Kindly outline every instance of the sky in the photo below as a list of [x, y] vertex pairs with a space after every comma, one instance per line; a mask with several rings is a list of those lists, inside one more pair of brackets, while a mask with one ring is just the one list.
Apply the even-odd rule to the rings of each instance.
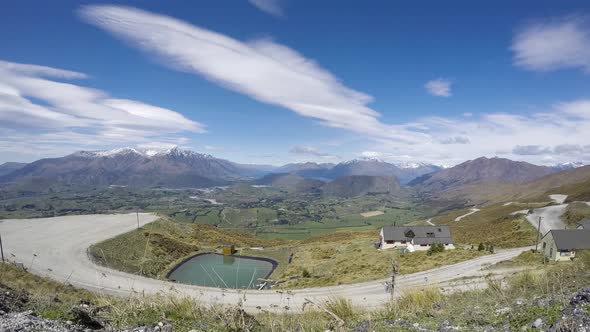
[[143, 149], [165, 149], [176, 146], [243, 163], [274, 164], [308, 161], [335, 163], [363, 156], [394, 162], [420, 162], [451, 165], [482, 156], [495, 156], [547, 165], [569, 162], [590, 163], [590, 5], [585, 1], [497, 1], [486, 3], [471, 1], [362, 1], [238, 0], [87, 2], [65, 0], [56, 2], [23, 0], [3, 2], [0, 6], [0, 162], [17, 161], [28, 162], [42, 158], [62, 156], [80, 150], [101, 150], [128, 146]]

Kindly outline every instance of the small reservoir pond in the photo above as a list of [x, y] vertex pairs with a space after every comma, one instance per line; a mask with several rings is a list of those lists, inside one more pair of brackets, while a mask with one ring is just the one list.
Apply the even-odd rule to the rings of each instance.
[[174, 268], [168, 275], [168, 279], [182, 283], [209, 287], [232, 288], [242, 289], [251, 288], [257, 288], [257, 285], [261, 283], [258, 279], [264, 279], [268, 278], [276, 266], [276, 262], [270, 259], [239, 256], [225, 256], [220, 254], [210, 253], [200, 254], [186, 260]]

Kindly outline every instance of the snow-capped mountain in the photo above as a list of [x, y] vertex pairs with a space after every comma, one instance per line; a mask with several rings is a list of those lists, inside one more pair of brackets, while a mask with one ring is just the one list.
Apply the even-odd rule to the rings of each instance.
[[197, 187], [223, 184], [228, 181], [247, 178], [258, 175], [261, 171], [254, 165], [242, 165], [208, 155], [178, 148], [159, 151], [150, 150], [144, 151], [132, 148], [119, 148], [114, 150], [96, 151], [79, 151], [64, 157], [58, 158], [41, 159], [0, 178], [0, 182], [16, 182], [24, 180], [42, 178], [51, 182], [66, 184], [87, 185], [120, 185], [143, 186], [189, 187]]
[[391, 176], [395, 177], [403, 184], [407, 183], [417, 177], [440, 170], [442, 167], [424, 163], [403, 163], [397, 164], [389, 163], [375, 157], [360, 157], [334, 165], [334, 164], [301, 163], [297, 164], [288, 164], [275, 170], [274, 172], [281, 173], [289, 173], [308, 178], [330, 180], [346, 176]]
[[562, 163], [552, 166], [552, 168], [558, 171], [569, 170], [585, 166], [586, 165], [582, 162], [565, 162], [563, 163]]

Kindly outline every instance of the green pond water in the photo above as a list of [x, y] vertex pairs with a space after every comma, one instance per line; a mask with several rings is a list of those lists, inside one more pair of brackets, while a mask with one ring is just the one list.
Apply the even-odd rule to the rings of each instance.
[[168, 279], [187, 284], [212, 287], [233, 288], [243, 289], [250, 288], [254, 288], [261, 283], [258, 279], [264, 279], [268, 277], [273, 269], [273, 264], [269, 261], [237, 256], [226, 256], [218, 254], [203, 254], [194, 257], [186, 261], [177, 267], [173, 272], [169, 274]]

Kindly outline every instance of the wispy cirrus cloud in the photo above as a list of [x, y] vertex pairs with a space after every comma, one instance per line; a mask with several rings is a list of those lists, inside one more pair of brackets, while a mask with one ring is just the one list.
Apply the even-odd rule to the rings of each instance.
[[384, 124], [378, 120], [380, 114], [367, 106], [372, 100], [371, 96], [347, 87], [334, 76], [314, 61], [305, 57], [292, 49], [267, 39], [244, 42], [232, 38], [173, 18], [129, 7], [99, 5], [83, 7], [80, 12], [85, 20], [127, 41], [132, 45], [158, 57], [161, 63], [174, 69], [200, 75], [217, 84], [262, 102], [283, 107], [300, 115], [318, 120], [322, 124], [329, 127], [345, 129], [369, 136], [412, 143], [429, 139], [428, 135], [405, 126]]
[[250, 4], [251, 4], [260, 10], [264, 12], [273, 16], [280, 17], [284, 15], [283, 9], [280, 0], [248, 0]]
[[[390, 156], [403, 156], [403, 160], [414, 160], [450, 164], [482, 156], [493, 156], [498, 151], [505, 151], [508, 157], [535, 162], [557, 161], [567, 156], [555, 154], [556, 146], [577, 144], [590, 140], [590, 118], [586, 117], [589, 103], [583, 99], [554, 105], [543, 112], [521, 114], [493, 113], [446, 118], [437, 116], [421, 117], [407, 123], [389, 124], [380, 121], [380, 114], [369, 107], [372, 97], [345, 85], [334, 75], [315, 62], [292, 49], [267, 39], [244, 42], [173, 18], [127, 7], [98, 5], [83, 7], [80, 12], [84, 19], [154, 56], [163, 64], [173, 69], [202, 76], [214, 83], [264, 103], [272, 104], [317, 121], [325, 126], [351, 131], [369, 142], [363, 149]], [[426, 89], [437, 96], [448, 97], [452, 95], [451, 80], [440, 78], [426, 84]], [[532, 69], [544, 64], [561, 63], [556, 60], [537, 60], [538, 52], [522, 55], [516, 63], [523, 66], [530, 61]], [[533, 145], [551, 147], [545, 154], [527, 155], [513, 153], [516, 147]], [[577, 160], [590, 161], [590, 154], [578, 155]], [[299, 152], [311, 153], [303, 149]]]
[[514, 64], [524, 69], [535, 71], [548, 71], [572, 68], [580, 68], [590, 73], [590, 23], [588, 18], [579, 16], [567, 16], [562, 18], [541, 20], [526, 25], [516, 34], [511, 45], [511, 49], [514, 54]]
[[452, 82], [450, 80], [442, 78], [437, 78], [439, 79], [434, 79], [429, 81], [425, 84], [425, 88], [430, 95], [441, 97], [451, 97], [451, 86]]
[[[111, 144], [122, 145], [157, 140], [177, 141], [182, 132], [204, 133], [204, 125], [189, 119], [174, 111], [133, 100], [112, 98], [104, 91], [74, 84], [64, 80], [85, 79], [87, 75], [77, 72], [42, 66], [0, 61], [0, 152], [22, 153], [27, 150], [35, 153], [38, 149], [71, 151], [73, 149], [107, 146]], [[28, 146], [32, 144], [37, 147]]]

